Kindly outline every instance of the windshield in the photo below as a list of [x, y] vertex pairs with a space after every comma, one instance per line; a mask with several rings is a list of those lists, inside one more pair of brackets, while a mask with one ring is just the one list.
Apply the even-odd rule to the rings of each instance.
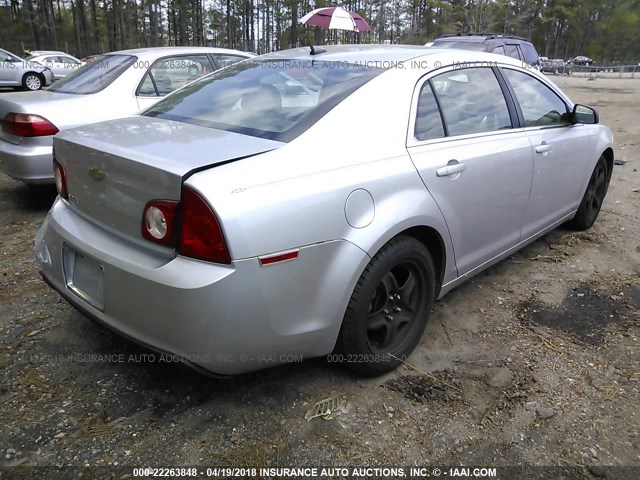
[[280, 141], [288, 141], [299, 135], [355, 90], [383, 71], [379, 68], [366, 67], [345, 62], [329, 62], [313, 60], [248, 60], [226, 68], [195, 82], [172, 94], [142, 114]]
[[105, 55], [100, 57], [89, 63], [63, 78], [55, 82], [48, 90], [54, 92], [72, 94], [92, 94], [102, 90], [108, 86], [122, 74], [128, 67], [134, 63], [137, 57], [128, 55], [119, 55]]

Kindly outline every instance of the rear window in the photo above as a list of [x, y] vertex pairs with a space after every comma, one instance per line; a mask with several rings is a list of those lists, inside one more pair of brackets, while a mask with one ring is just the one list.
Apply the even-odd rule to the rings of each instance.
[[436, 41], [433, 46], [441, 48], [454, 48], [467, 50], [480, 51], [486, 51], [488, 45], [483, 42], [468, 41], [442, 40], [444, 41]]
[[289, 141], [306, 130], [331, 109], [350, 94], [383, 71], [383, 69], [334, 61], [302, 60], [251, 60], [239, 63], [218, 71], [181, 89], [147, 110], [143, 115], [162, 118], [281, 141]]
[[136, 61], [137, 57], [128, 55], [106, 55], [95, 59], [62, 79], [55, 82], [48, 90], [54, 92], [70, 94], [91, 94], [99, 92], [111, 84], [115, 80]]

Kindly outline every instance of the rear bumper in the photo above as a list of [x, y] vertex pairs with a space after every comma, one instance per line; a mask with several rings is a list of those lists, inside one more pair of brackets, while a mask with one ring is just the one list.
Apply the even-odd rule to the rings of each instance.
[[[108, 324], [103, 322], [100, 318], [95, 315], [90, 306], [71, 298], [66, 298], [66, 296], [67, 292], [58, 290], [57, 286], [51, 282], [43, 272], [40, 272], [43, 281], [49, 285], [54, 290], [69, 302], [69, 304], [85, 316], [104, 327], [109, 329], [133, 342], [146, 348], [154, 351], [169, 358], [174, 362], [175, 353], [160, 350], [155, 346], [146, 344], [135, 338], [129, 337], [120, 331], [115, 330]], [[183, 358], [177, 357], [180, 361], [197, 371], [206, 375], [222, 378], [227, 377], [226, 375], [218, 375], [195, 364], [190, 362], [188, 358]]]
[[[34, 244], [44, 279], [71, 304], [99, 322], [133, 340], [160, 352], [169, 352], [190, 365], [221, 375], [233, 375], [329, 353], [333, 350], [352, 287], [368, 259], [364, 252], [349, 242], [334, 241], [301, 248], [298, 260], [261, 268], [256, 258], [237, 260], [230, 266], [212, 264], [182, 257], [166, 258], [109, 234], [87, 222], [58, 199], [38, 233]], [[101, 265], [104, 277], [104, 301], [102, 310], [92, 307], [68, 287], [63, 258], [71, 250], [90, 258]]]
[[52, 141], [53, 137], [50, 137], [51, 144], [35, 146], [31, 145], [17, 145], [0, 139], [0, 171], [15, 179], [26, 183], [39, 184], [50, 184], [54, 183], [52, 159]]

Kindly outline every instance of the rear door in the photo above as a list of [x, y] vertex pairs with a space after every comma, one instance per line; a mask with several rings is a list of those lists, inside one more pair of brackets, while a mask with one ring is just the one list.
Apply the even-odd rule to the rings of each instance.
[[581, 194], [582, 181], [591, 158], [589, 132], [583, 124], [572, 125], [566, 120], [569, 107], [565, 101], [548, 86], [535, 76], [522, 71], [505, 67], [500, 69], [513, 90], [519, 112], [522, 117], [525, 132], [532, 145], [534, 161], [534, 173], [531, 191], [530, 206], [526, 215], [523, 237], [532, 235], [570, 213], [577, 207]]
[[437, 203], [445, 218], [451, 235], [459, 275], [464, 275], [518, 243], [527, 207], [533, 167], [531, 144], [521, 128], [513, 128], [516, 114], [512, 104], [508, 103], [493, 68], [454, 69], [422, 81], [414, 96], [413, 116], [408, 139], [409, 153], [425, 185]]

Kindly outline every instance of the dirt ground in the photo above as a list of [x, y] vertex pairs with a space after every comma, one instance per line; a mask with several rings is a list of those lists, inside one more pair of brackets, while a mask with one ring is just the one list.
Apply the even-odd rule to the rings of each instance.
[[[628, 163], [615, 167], [609, 192], [596, 225], [589, 232], [577, 233], [561, 228], [466, 283], [437, 303], [427, 330], [407, 366], [381, 378], [361, 379], [320, 358], [230, 379], [210, 379], [179, 365], [145, 361], [146, 351], [97, 326], [72, 309], [40, 280], [30, 244], [54, 197], [53, 190], [34, 191], [0, 174], [0, 449], [1, 479], [21, 475], [12, 465], [65, 466], [256, 466], [313, 465], [327, 466], [370, 465], [537, 465], [578, 466], [579, 478], [615, 477], [595, 466], [640, 466], [640, 171], [640, 79], [551, 77], [577, 102], [594, 105], [615, 134], [616, 157]], [[332, 397], [335, 411], [326, 418], [304, 419], [316, 402]]]

